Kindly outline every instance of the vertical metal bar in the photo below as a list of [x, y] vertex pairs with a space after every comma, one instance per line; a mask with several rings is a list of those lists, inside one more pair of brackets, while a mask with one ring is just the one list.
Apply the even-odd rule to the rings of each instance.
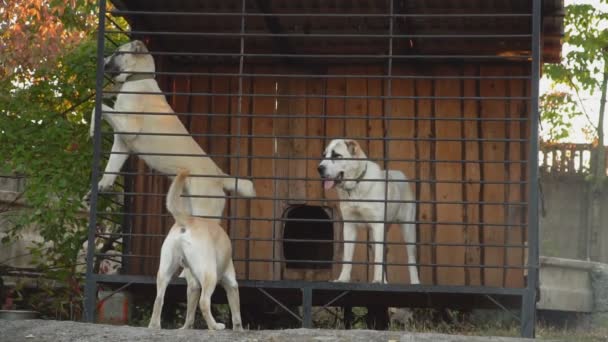
[[540, 37], [541, 33], [541, 0], [533, 0], [532, 15], [532, 31], [531, 92], [530, 141], [529, 158], [528, 219], [528, 264], [527, 289], [522, 299], [521, 326], [521, 335], [525, 337], [534, 337], [535, 333], [536, 311], [536, 300], [538, 283], [539, 245], [538, 188], [538, 150], [539, 146], [538, 139], [539, 111], [538, 107], [541, 49], [541, 41]]
[[302, 301], [303, 315], [302, 328], [313, 328], [312, 319], [312, 287], [302, 287]]
[[[387, 120], [387, 116], [391, 115], [392, 105], [390, 96], [392, 96], [392, 66], [393, 42], [394, 20], [393, 16], [394, 6], [394, 0], [389, 0], [390, 13], [389, 20], [389, 47], [387, 73], [387, 93], [389, 98], [385, 100], [384, 123], [384, 138], [388, 137], [390, 124], [390, 120]], [[387, 253], [386, 244], [388, 228], [387, 219], [388, 194], [389, 180], [389, 151], [388, 142], [384, 140], [383, 148], [385, 173], [384, 214], [384, 220], [383, 229], [384, 231], [382, 244], [383, 248], [382, 261], [382, 276], [381, 281], [384, 282], [384, 278], [387, 274], [386, 257]], [[378, 243], [373, 248], [379, 248]], [[374, 269], [376, 266], [374, 263]]]
[[97, 204], [98, 192], [97, 183], [99, 176], [99, 170], [101, 151], [101, 125], [104, 71], [104, 39], [106, 8], [106, 0], [99, 0], [99, 7], [98, 28], [97, 39], [97, 60], [96, 83], [94, 126], [94, 134], [93, 138], [94, 150], [92, 166], [92, 172], [88, 236], [87, 263], [84, 305], [85, 321], [89, 322], [93, 322], [95, 318], [96, 290], [96, 281], [94, 278], [93, 270], [94, 264], [93, 260], [95, 252], [95, 238], [97, 218]]
[[[240, 176], [239, 168], [241, 140], [242, 133], [241, 130], [242, 105], [243, 95], [243, 80], [244, 58], [244, 43], [245, 35], [244, 37], [245, 20], [246, 0], [242, 0], [241, 15], [241, 31], [240, 46], [239, 69], [238, 86], [237, 109], [237, 129], [235, 160], [235, 170], [231, 170], [231, 174], [235, 175], [235, 194], [238, 189], [238, 180]], [[241, 199], [236, 199], [232, 201], [232, 212], [231, 216], [233, 217], [231, 224], [232, 227], [235, 222], [239, 222], [234, 218], [238, 218], [238, 201]], [[246, 278], [249, 279], [249, 263], [246, 261]], [[233, 257], [236, 252], [236, 248], [233, 248]], [[247, 246], [248, 246], [250, 242], [246, 240]], [[249, 220], [246, 225], [249, 226]], [[249, 256], [247, 252], [247, 259]]]
[[[132, 254], [131, 248], [132, 244], [132, 229], [133, 215], [130, 214], [133, 209], [131, 196], [123, 196], [123, 211], [125, 215], [123, 214], [121, 232], [126, 233], [122, 238], [122, 254]], [[127, 194], [133, 191], [133, 176], [129, 175], [123, 175], [123, 182], [124, 190]], [[122, 257], [121, 262], [121, 269], [128, 274], [134, 274], [133, 270], [130, 270], [131, 257]], [[129, 159], [124, 166], [129, 172], [131, 168], [131, 163]]]

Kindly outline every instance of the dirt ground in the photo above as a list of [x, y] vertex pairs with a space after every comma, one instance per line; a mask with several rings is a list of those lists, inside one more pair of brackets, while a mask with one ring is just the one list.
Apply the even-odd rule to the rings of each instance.
[[528, 339], [497, 337], [479, 337], [433, 334], [414, 334], [405, 332], [387, 331], [353, 330], [328, 330], [306, 329], [276, 330], [251, 330], [242, 332], [224, 331], [215, 332], [204, 330], [154, 330], [137, 327], [90, 324], [67, 321], [35, 320], [24, 320], [16, 321], [0, 320], [0, 341], [13, 342], [56, 342], [71, 341], [75, 342], [132, 341], [164, 342], [199, 341], [242, 342], [282, 341], [295, 342], [311, 341], [318, 342], [348, 341], [359, 342], [440, 342], [444, 341], [457, 342], [465, 341], [478, 342], [486, 341], [503, 342], [532, 341]]

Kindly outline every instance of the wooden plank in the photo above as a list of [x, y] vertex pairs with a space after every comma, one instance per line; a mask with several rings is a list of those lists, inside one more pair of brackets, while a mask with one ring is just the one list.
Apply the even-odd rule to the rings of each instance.
[[[306, 118], [301, 116], [306, 115], [307, 105], [307, 98], [302, 96], [307, 96], [306, 82], [298, 78], [288, 79], [289, 89], [288, 93], [297, 96], [288, 98], [288, 107], [290, 119], [288, 121], [288, 133], [292, 138], [285, 142], [289, 150], [289, 156], [295, 159], [288, 161], [289, 178], [291, 179], [288, 184], [290, 199], [306, 198], [306, 181], [302, 181], [307, 176], [306, 160], [300, 159], [306, 157], [306, 144], [309, 139], [297, 138], [298, 136], [302, 137], [307, 135], [306, 126]], [[306, 201], [296, 201], [302, 205]]]
[[[251, 222], [251, 232], [249, 236], [253, 239], [250, 243], [249, 254], [250, 259], [262, 259], [266, 261], [251, 261], [250, 266], [250, 279], [259, 280], [272, 280], [272, 262], [267, 261], [273, 257], [273, 245], [271, 241], [261, 241], [255, 239], [271, 239], [273, 236], [272, 221], [256, 220]], [[268, 96], [262, 96], [253, 98], [252, 136], [273, 135], [273, 122], [272, 118], [259, 116], [263, 115], [267, 116], [275, 113], [275, 98]], [[251, 162], [251, 173], [255, 180], [256, 191], [258, 197], [273, 197], [273, 179], [255, 179], [255, 177], [266, 177], [272, 174], [272, 165], [267, 159], [253, 158]], [[267, 200], [257, 199], [251, 202], [251, 216], [260, 219], [272, 220], [273, 206], [273, 200]], [[270, 139], [253, 139], [251, 146], [251, 154], [255, 156], [263, 156], [272, 157], [274, 153], [274, 141]], [[276, 79], [263, 77], [254, 79], [253, 84], [253, 94], [276, 94]], [[270, 69], [256, 68], [255, 73], [271, 73]]]
[[[238, 135], [246, 135], [250, 133], [251, 129], [251, 117], [247, 117], [252, 114], [252, 97], [244, 96], [240, 98], [240, 117], [239, 114], [239, 98], [238, 93], [239, 89], [238, 78], [231, 82], [232, 93], [230, 110], [233, 115], [231, 119], [231, 139], [230, 150], [234, 158], [231, 157], [230, 174], [236, 177], [251, 176], [251, 171], [249, 159], [239, 158], [241, 156], [249, 156], [252, 145], [252, 139], [245, 137], [238, 137]], [[250, 263], [245, 261], [237, 261], [249, 257], [249, 241], [243, 240], [250, 236], [251, 221], [239, 219], [244, 218], [251, 217], [251, 200], [238, 198], [232, 200], [231, 206], [230, 215], [239, 218], [231, 224], [230, 234], [233, 246], [233, 258], [238, 259], [234, 263], [238, 279], [248, 279]], [[251, 78], [242, 78], [242, 93], [247, 94], [252, 92]], [[254, 180], [254, 185], [257, 192], [257, 181]]]
[[[345, 112], [345, 102], [344, 98], [334, 97], [332, 96], [344, 96], [346, 93], [346, 79], [342, 78], [328, 78], [326, 92], [328, 96], [325, 100], [326, 113], [327, 119], [325, 123], [326, 137], [323, 142], [323, 150], [331, 139], [344, 137], [345, 131], [345, 120], [341, 118], [333, 118], [331, 117], [344, 116]], [[334, 246], [334, 258], [337, 262], [332, 266], [332, 279], [337, 279], [343, 265], [338, 262], [342, 261], [343, 245], [343, 233], [342, 224], [334, 223], [334, 240], [338, 242]], [[335, 190], [323, 191], [325, 198], [331, 201], [325, 203], [332, 211], [335, 218], [341, 218], [338, 202], [334, 201], [339, 199]], [[326, 71], [328, 75], [344, 74], [344, 68], [340, 66], [333, 66]]]
[[[481, 104], [481, 118], [486, 120], [481, 122], [481, 139], [504, 139], [504, 121], [490, 121], [486, 119], [497, 118], [506, 118], [505, 101], [500, 99], [482, 99]], [[483, 208], [483, 244], [494, 245], [502, 245], [505, 241], [505, 228], [499, 224], [505, 224], [505, 212], [504, 205], [484, 203]], [[482, 142], [484, 166], [483, 164], [483, 180], [487, 182], [505, 182], [505, 167], [500, 163], [487, 163], [491, 161], [504, 161], [505, 143], [496, 141]], [[484, 263], [486, 267], [484, 271], [484, 286], [503, 286], [503, 271], [501, 267], [504, 265], [504, 247], [483, 247]], [[505, 80], [489, 79], [481, 79], [480, 93], [481, 97], [503, 97], [506, 92], [506, 84]], [[483, 188], [483, 202], [503, 203], [505, 196], [505, 184], [486, 183]], [[492, 66], [481, 66], [481, 76], [502, 76], [504, 71], [500, 67]]]
[[[290, 175], [290, 161], [287, 159], [290, 155], [290, 139], [283, 138], [275, 140], [274, 144], [276, 159], [266, 161], [272, 165], [273, 175], [277, 178], [273, 182], [273, 195], [280, 198], [290, 198], [289, 189], [291, 182], [287, 179]], [[273, 121], [273, 131], [275, 135], [285, 136], [289, 136], [290, 122], [290, 97], [277, 97], [277, 111], [276, 116]], [[277, 91], [279, 95], [289, 95], [291, 83], [289, 79], [282, 78], [277, 80]], [[273, 209], [275, 213], [275, 217], [282, 217], [282, 213], [289, 205], [287, 199], [273, 202]], [[282, 238], [284, 233], [284, 228], [285, 222], [279, 221], [273, 221], [273, 228]], [[279, 255], [283, 261], [284, 257], [282, 247], [283, 243], [273, 245], [275, 256]], [[283, 272], [282, 277], [286, 277], [291, 275], [286, 269], [286, 263], [273, 265], [279, 267], [279, 271]], [[286, 69], [281, 71], [285, 73]]]
[[[210, 100], [208, 96], [193, 96], [191, 99], [191, 106], [192, 112], [197, 114], [196, 116], [192, 116], [190, 120], [190, 124], [188, 128], [190, 132], [197, 135], [193, 137], [202, 148], [207, 152], [209, 151], [209, 140], [208, 136], [200, 135], [201, 134], [208, 133], [211, 119], [207, 114], [211, 112], [210, 104]], [[209, 92], [209, 88], [210, 78], [207, 76], [192, 76], [191, 87], [193, 93], [204, 93]], [[201, 68], [196, 70], [202, 72], [209, 72], [209, 68]]]
[[[306, 197], [310, 199], [323, 199], [323, 191], [317, 170], [324, 147], [322, 139], [308, 139], [307, 144], [306, 158], [307, 156], [306, 176], [308, 179], [306, 182]], [[307, 98], [306, 109], [308, 117], [306, 119], [306, 131], [309, 136], [325, 136], [325, 131], [324, 118], [320, 117], [325, 114], [325, 103], [323, 98], [313, 98]], [[308, 79], [306, 82], [307, 94], [312, 95], [325, 95], [326, 87], [325, 79]], [[310, 204], [318, 205], [320, 202], [315, 201]]]
[[[211, 138], [209, 142], [209, 149], [208, 154], [213, 155], [212, 159], [224, 171], [228, 170], [230, 163], [229, 157], [224, 157], [230, 152], [230, 138], [221, 135], [230, 134], [230, 117], [226, 116], [212, 116], [209, 127], [212, 134], [218, 135]], [[230, 96], [218, 94], [229, 94], [231, 90], [231, 78], [226, 76], [214, 76], [211, 82], [211, 97], [211, 114], [230, 114]], [[234, 72], [234, 69], [220, 68], [216, 68], [213, 72], [221, 73]]]
[[[385, 124], [384, 119], [385, 112], [384, 108], [385, 102], [381, 97], [386, 91], [384, 86], [385, 80], [374, 78], [367, 78], [367, 95], [380, 98], [369, 98], [367, 101], [367, 128], [366, 137], [376, 138], [385, 136]], [[368, 157], [384, 168], [384, 154], [385, 140], [369, 140], [368, 147], [365, 151]], [[381, 66], [369, 66], [366, 71], [370, 75], [384, 75], [386, 70]], [[397, 271], [387, 268], [388, 276], [388, 281], [395, 284], [398, 280]], [[386, 263], [390, 262], [390, 257], [393, 245], [385, 245]], [[373, 266], [368, 268], [368, 279], [373, 279]], [[374, 259], [373, 251], [369, 251], [368, 259], [371, 263]], [[386, 237], [386, 241], [390, 241], [390, 231]], [[371, 242], [371, 231], [368, 234]]]
[[[480, 220], [480, 205], [475, 203], [480, 201], [480, 164], [477, 162], [472, 162], [480, 159], [479, 151], [478, 130], [479, 102], [475, 100], [464, 100], [464, 109], [461, 117], [469, 120], [463, 122], [463, 126], [464, 138], [468, 140], [464, 144], [464, 154], [463, 159], [468, 161], [465, 165], [463, 172], [463, 178], [467, 183], [463, 184], [463, 201], [474, 203], [465, 205], [464, 220], [467, 224], [465, 228], [465, 243], [471, 246], [466, 246], [465, 255], [465, 264], [472, 266], [465, 269], [465, 285], [478, 286], [482, 284], [481, 277], [481, 268], [474, 266], [481, 264], [481, 249], [479, 245], [481, 241], [479, 236], [480, 228], [479, 224]], [[477, 96], [479, 81], [475, 79], [466, 79], [462, 81], [463, 85], [463, 95], [466, 97], [473, 97]], [[467, 65], [464, 68], [464, 76], [477, 76], [479, 71], [477, 66]]]
[[[228, 115], [220, 116], [222, 114], [228, 114], [231, 112], [230, 107], [231, 101], [229, 95], [215, 95], [218, 94], [229, 94], [232, 90], [230, 77], [222, 76], [214, 76], [210, 84], [212, 96], [210, 98], [211, 119], [209, 125], [209, 130], [212, 135], [208, 142], [209, 148], [207, 152], [222, 171], [228, 172], [230, 165], [230, 158], [226, 156], [230, 153], [230, 147], [231, 139], [227, 135], [231, 134], [231, 119]], [[236, 71], [233, 68], [219, 67], [214, 69], [214, 72], [221, 73], [227, 73]], [[229, 221], [223, 217], [221, 224], [225, 230], [229, 231]], [[222, 216], [227, 217], [228, 208], [230, 208], [230, 199], [227, 199], [224, 212]]]
[[[371, 245], [367, 244], [370, 241], [368, 229], [358, 229], [357, 240], [355, 247], [353, 262], [373, 262], [373, 254], [371, 251]], [[357, 119], [350, 117], [345, 128], [345, 136], [357, 140], [364, 151], [368, 151], [368, 140], [356, 139], [367, 135], [367, 124], [366, 119]], [[367, 99], [363, 98], [347, 98], [345, 102], [345, 113], [350, 116], [365, 117], [367, 110]], [[348, 78], [346, 81], [346, 96], [367, 96], [367, 84], [366, 79], [363, 75], [361, 78]], [[373, 264], [364, 265], [360, 264], [353, 264], [351, 279], [355, 282], [370, 282], [373, 270]], [[360, 66], [353, 66], [344, 68], [346, 74], [358, 74], [365, 75], [365, 70]]]
[[[510, 245], [523, 245], [523, 226], [520, 225], [525, 221], [525, 211], [523, 207], [519, 206], [509, 206], [507, 213], [509, 227], [506, 227], [506, 243]], [[509, 117], [514, 120], [507, 123], [505, 129], [508, 139], [525, 139], [526, 137], [521, 135], [523, 126], [526, 122], [516, 121], [526, 114], [526, 105], [524, 100], [513, 99], [507, 102], [507, 109]], [[517, 161], [523, 160], [522, 149], [526, 144], [522, 142], [512, 142], [508, 142], [505, 157], [513, 163], [507, 165], [508, 179], [511, 182], [520, 182], [526, 178], [526, 174], [522, 174], [522, 164]], [[506, 287], [514, 287], [519, 288], [524, 287], [523, 268], [507, 268], [504, 273]], [[523, 266], [524, 258], [524, 252], [523, 248], [512, 247], [506, 249], [506, 264], [515, 267]], [[524, 201], [524, 196], [521, 184], [509, 184], [506, 199], [510, 203]], [[525, 80], [514, 79], [508, 81], [508, 96], [525, 96]], [[519, 66], [505, 67], [506, 74], [515, 76], [524, 75], [523, 67]]]
[[[434, 176], [431, 171], [432, 147], [432, 142], [427, 139], [434, 136], [434, 126], [432, 121], [427, 118], [432, 118], [433, 112], [433, 101], [427, 97], [432, 96], [434, 89], [433, 81], [426, 79], [416, 79], [414, 85], [415, 95], [422, 97], [415, 100], [415, 112], [419, 120], [414, 121], [414, 132], [416, 138], [423, 139], [415, 141], [415, 158], [420, 161], [417, 162], [414, 177], [417, 180], [432, 180]], [[427, 223], [419, 223], [417, 226], [417, 233], [419, 245], [417, 247], [417, 260], [420, 265], [429, 265], [434, 263], [434, 248], [431, 244], [434, 238], [434, 225]], [[427, 181], [417, 182], [416, 193], [416, 199], [419, 201], [417, 211], [417, 221], [422, 222], [429, 222], [433, 220], [433, 214], [435, 205], [429, 202], [435, 197], [431, 190], [431, 183]], [[421, 266], [419, 269], [419, 276], [422, 284], [433, 284], [434, 280], [435, 268], [430, 266]], [[417, 69], [419, 75], [430, 75], [431, 71], [427, 68]]]
[[[462, 201], [461, 185], [453, 182], [462, 180], [462, 168], [459, 163], [451, 162], [459, 160], [461, 156], [462, 143], [454, 140], [462, 138], [461, 126], [460, 122], [451, 120], [437, 120], [435, 123], [437, 140], [435, 158], [440, 161], [435, 163], [436, 178], [437, 220], [437, 233], [434, 241], [439, 244], [436, 249], [436, 260], [438, 265], [464, 265], [464, 247], [458, 246], [448, 246], [440, 244], [464, 243], [464, 229], [462, 225], [449, 224], [463, 222], [463, 210], [461, 204], [444, 203]], [[461, 100], [455, 99], [435, 99], [435, 106], [436, 117], [442, 119], [461, 118]], [[438, 285], [465, 285], [464, 267], [437, 267], [437, 274]], [[459, 80], [451, 79], [436, 80], [435, 97], [458, 97], [461, 93]], [[458, 70], [449, 66], [438, 66], [435, 70], [435, 75], [450, 76], [455, 76], [459, 74]]]
[[[385, 114], [388, 118], [385, 129], [388, 135], [388, 155], [386, 168], [403, 172], [410, 179], [414, 177], [416, 164], [414, 162], [396, 161], [392, 160], [410, 160], [415, 158], [414, 124], [412, 120], [401, 120], [405, 118], [412, 118], [416, 115], [413, 99], [387, 99], [390, 103], [390, 112]], [[387, 259], [389, 263], [405, 264], [411, 262], [407, 258], [407, 252], [400, 225], [392, 225], [388, 231], [387, 241], [400, 243], [389, 245]], [[410, 79], [392, 79], [392, 96], [399, 96], [410, 97], [414, 95], [414, 82]], [[408, 266], [390, 266], [387, 273], [390, 277], [389, 282], [394, 283], [410, 283]], [[403, 67], [393, 69], [394, 75], [412, 75], [412, 69]], [[415, 183], [408, 183], [412, 191], [416, 193]], [[409, 140], [390, 140], [391, 138], [400, 139], [411, 139]]]

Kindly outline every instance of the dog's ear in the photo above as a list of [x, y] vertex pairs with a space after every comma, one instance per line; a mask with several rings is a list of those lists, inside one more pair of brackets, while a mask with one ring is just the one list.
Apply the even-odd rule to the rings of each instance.
[[353, 140], [345, 140], [345, 143], [351, 156], [357, 157], [361, 155], [362, 151], [360, 146], [357, 141]]
[[138, 53], [147, 53], [148, 51], [147, 47], [145, 45], [142, 41], [138, 40], [134, 40], [132, 43], [132, 51]]

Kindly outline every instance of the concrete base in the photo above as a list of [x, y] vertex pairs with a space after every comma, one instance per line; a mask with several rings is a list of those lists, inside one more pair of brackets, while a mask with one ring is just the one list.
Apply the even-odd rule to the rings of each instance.
[[537, 305], [538, 309], [588, 313], [592, 312], [594, 308], [593, 291], [591, 279], [591, 271], [596, 263], [584, 261], [551, 257], [540, 257], [540, 300]]

